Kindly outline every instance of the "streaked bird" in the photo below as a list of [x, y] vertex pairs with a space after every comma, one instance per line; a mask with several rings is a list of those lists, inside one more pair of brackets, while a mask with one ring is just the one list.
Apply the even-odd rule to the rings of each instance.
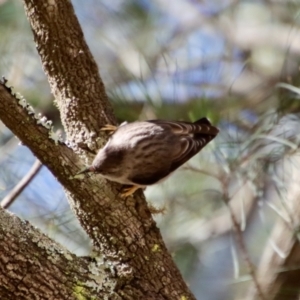
[[219, 131], [216, 127], [212, 126], [208, 119], [202, 118], [193, 123], [177, 121], [153, 120], [129, 123], [116, 127], [111, 125], [107, 125], [102, 129], [114, 132], [106, 144], [98, 153], [90, 166], [78, 173], [79, 174], [90, 172], [101, 174], [106, 179], [126, 185], [131, 186], [122, 190], [122, 196], [127, 197], [134, 193], [137, 189], [158, 183], [170, 175], [170, 174], [196, 154], [213, 139], [215, 138]]

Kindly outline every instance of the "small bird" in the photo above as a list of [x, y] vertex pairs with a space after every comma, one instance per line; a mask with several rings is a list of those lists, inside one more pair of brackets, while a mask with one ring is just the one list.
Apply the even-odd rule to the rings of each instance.
[[170, 174], [196, 154], [213, 139], [215, 138], [219, 131], [216, 127], [212, 126], [208, 119], [202, 118], [193, 123], [180, 121], [151, 120], [122, 124], [118, 127], [111, 125], [107, 125], [100, 130], [114, 132], [106, 144], [97, 154], [91, 165], [78, 173], [79, 174], [90, 172], [101, 174], [106, 179], [126, 185], [131, 187], [123, 189], [121, 197], [127, 197], [134, 193], [137, 189], [158, 183], [170, 175]]

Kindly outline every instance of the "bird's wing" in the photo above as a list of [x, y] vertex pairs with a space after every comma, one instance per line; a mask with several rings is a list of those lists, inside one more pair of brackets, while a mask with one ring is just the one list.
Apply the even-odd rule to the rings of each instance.
[[212, 125], [207, 118], [202, 118], [193, 123], [177, 121], [151, 120], [150, 122], [154, 123], [163, 127], [169, 127], [172, 132], [177, 135], [181, 135], [179, 143], [173, 153], [172, 162], [169, 172], [172, 172], [189, 160], [192, 157], [196, 154], [213, 139], [214, 139], [220, 130]]
[[[202, 118], [193, 123], [177, 121], [151, 120], [146, 122], [155, 124], [167, 129], [177, 136], [172, 153], [170, 153], [168, 159], [159, 163], [156, 162], [155, 168], [149, 168], [150, 171], [144, 173], [140, 172], [139, 176], [134, 176], [130, 179], [134, 184], [141, 185], [150, 185], [158, 182], [162, 179], [167, 176], [187, 161], [196, 154], [213, 139], [217, 135], [219, 131], [216, 127], [212, 126], [208, 119]], [[157, 171], [153, 172], [149, 172], [154, 169]]]
[[192, 157], [196, 154], [205, 146], [216, 136], [214, 135], [202, 134], [197, 134], [197, 139], [192, 138], [194, 137], [186, 136], [182, 137], [177, 145], [176, 152], [175, 150], [171, 161], [171, 165], [167, 166], [162, 164], [157, 163], [157, 167], [160, 166], [160, 169], [153, 173], [149, 172], [141, 173], [137, 176], [132, 176], [134, 177], [129, 178], [133, 184], [145, 186], [154, 184], [166, 177], [175, 170], [186, 162]]
[[193, 123], [181, 121], [177, 121], [155, 120], [150, 120], [146, 122], [148, 122], [163, 126], [164, 127], [169, 127], [173, 133], [183, 135], [194, 134], [198, 134], [198, 133], [206, 135], [207, 134], [216, 136], [219, 132], [218, 128], [215, 127], [211, 125], [210, 121], [206, 118], [202, 118]]
[[212, 140], [215, 136], [216, 135], [201, 134], [197, 134], [197, 138], [188, 136], [182, 137], [180, 141], [180, 145], [179, 149], [177, 149], [176, 153], [172, 159], [171, 167], [170, 168], [170, 172], [172, 172], [182, 165], [186, 162], [196, 154]]

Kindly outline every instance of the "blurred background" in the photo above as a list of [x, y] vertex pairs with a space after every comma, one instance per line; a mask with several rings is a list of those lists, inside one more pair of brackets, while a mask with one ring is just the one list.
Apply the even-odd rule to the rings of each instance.
[[[271, 233], [278, 220], [284, 220], [291, 225], [289, 230], [294, 231], [298, 222], [291, 222], [290, 202], [297, 196], [288, 194], [295, 178], [300, 178], [300, 164], [297, 151], [300, 140], [299, 131], [300, 90], [299, 86], [300, 34], [300, 2], [290, 0], [241, 1], [231, 0], [177, 0], [172, 2], [165, 0], [102, 0], [72, 0], [88, 44], [99, 66], [101, 75], [119, 122], [160, 118], [164, 119], [194, 121], [206, 115], [220, 130], [219, 136], [201, 152], [166, 181], [146, 190], [147, 200], [154, 206], [166, 209], [164, 214], [154, 216], [169, 248], [186, 281], [197, 298], [214, 300], [242, 299], [252, 282], [250, 261], [258, 266], [267, 247], [271, 247], [279, 258], [285, 255], [278, 241], [272, 239]], [[59, 113], [53, 103], [53, 97], [36, 51], [31, 32], [21, 2], [16, 0], [0, 0], [0, 70], [17, 92], [21, 93], [36, 110], [53, 121], [55, 130], [62, 130]], [[88, 255], [91, 250], [90, 242], [70, 210], [62, 188], [46, 168], [42, 169], [8, 209], [28, 220], [78, 255]], [[35, 159], [31, 152], [19, 142], [4, 125], [0, 122], [0, 199], [6, 196], [34, 164]], [[230, 213], [234, 215], [241, 233], [237, 240]], [[241, 238], [245, 243], [241, 249]]]

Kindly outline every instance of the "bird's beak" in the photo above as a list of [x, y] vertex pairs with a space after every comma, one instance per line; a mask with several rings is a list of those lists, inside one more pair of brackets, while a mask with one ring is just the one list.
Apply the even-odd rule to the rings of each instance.
[[77, 173], [76, 174], [75, 176], [78, 175], [86, 173], [93, 172], [93, 168], [90, 166], [88, 167], [87, 167], [83, 169]]

